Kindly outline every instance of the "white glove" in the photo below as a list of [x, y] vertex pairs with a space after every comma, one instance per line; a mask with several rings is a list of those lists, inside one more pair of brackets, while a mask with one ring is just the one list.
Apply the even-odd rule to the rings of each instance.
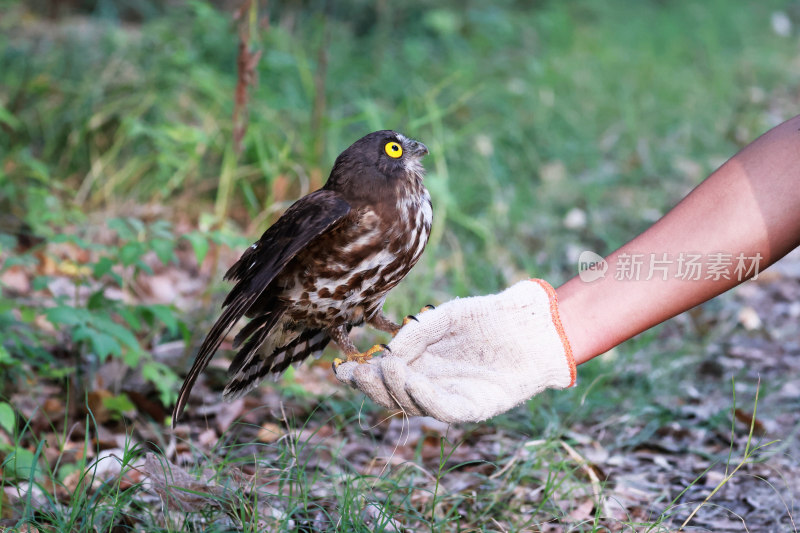
[[508, 410], [547, 388], [563, 389], [575, 383], [576, 367], [568, 341], [561, 325], [555, 291], [546, 281], [536, 279], [520, 282], [496, 295], [456, 299], [421, 314], [398, 333], [383, 356], [361, 365], [355, 362], [341, 363], [335, 370], [337, 378], [344, 383], [361, 390], [377, 403], [389, 408], [401, 409], [409, 415], [428, 415], [445, 422], [482, 421]]

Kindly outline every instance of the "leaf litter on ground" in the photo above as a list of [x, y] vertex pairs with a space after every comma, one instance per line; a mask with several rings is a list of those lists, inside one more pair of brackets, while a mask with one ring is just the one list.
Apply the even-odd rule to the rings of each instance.
[[[354, 520], [372, 524], [386, 516], [385, 530], [413, 528], [427, 512], [443, 520], [442, 508], [466, 517], [494, 504], [474, 502], [475, 494], [494, 491], [520, 511], [514, 515], [489, 511], [484, 518], [508, 527], [522, 523], [543, 525], [551, 515], [560, 525], [600, 519], [611, 530], [625, 530], [625, 524], [660, 520], [677, 528], [724, 479], [729, 450], [744, 451], [750, 426], [756, 443], [783, 438], [740, 468], [692, 518], [689, 526], [721, 531], [759, 524], [764, 532], [793, 526], [792, 506], [800, 477], [798, 442], [781, 429], [798, 426], [797, 399], [798, 341], [792, 326], [798, 316], [791, 302], [800, 284], [794, 265], [800, 263], [800, 254], [794, 253], [777, 266], [777, 274], [744, 285], [725, 306], [751, 308], [760, 316], [761, 328], [748, 328], [736, 313], [715, 312], [730, 322], [711, 325], [728, 333], [711, 341], [704, 352], [690, 357], [699, 370], [696, 379], [679, 386], [684, 398], [652, 397], [671, 414], [668, 420], [654, 424], [627, 416], [572, 425], [562, 440], [526, 441], [519, 433], [496, 426], [448, 426], [429, 418], [405, 418], [374, 407], [338, 386], [324, 361], [296, 369], [288, 388], [263, 387], [255, 394], [229, 404], [218, 401], [220, 381], [202, 380], [187, 420], [170, 436], [161, 424], [144, 423], [151, 413], [134, 401], [135, 410], [112, 417], [101, 407], [111, 392], [99, 388], [85, 405], [61, 401], [61, 389], [41, 382], [10, 402], [20, 419], [30, 421], [28, 434], [19, 443], [35, 453], [36, 436], [54, 441], [40, 458], [51, 468], [72, 462], [82, 455], [87, 470], [68, 473], [49, 488], [64, 502], [75, 491], [97, 492], [112, 479], [124, 480], [126, 488], [156, 495], [167, 513], [218, 513], [237, 523], [250, 517], [267, 517], [272, 525], [309, 520], [323, 528], [334, 527], [333, 518], [341, 519], [341, 483], [360, 477], [356, 485], [371, 496], [360, 501]], [[20, 482], [5, 486], [4, 494], [14, 507], [30, 497], [44, 507], [50, 505], [41, 485]], [[305, 498], [317, 511], [315, 516], [289, 517], [291, 493], [312, 479]], [[742, 402], [731, 408], [729, 377], [736, 377], [736, 396], [753, 397], [759, 377], [764, 391], [757, 415]], [[150, 448], [141, 463], [118, 469], [128, 438]], [[87, 428], [68, 420], [67, 439], [57, 438], [68, 403], [77, 415], [91, 413], [95, 420]], [[702, 319], [681, 319], [667, 326], [661, 335], [667, 343]], [[355, 415], [340, 415], [326, 405], [339, 409], [356, 401]], [[542, 459], [561, 465], [551, 480]], [[714, 421], [733, 418], [732, 436]], [[5, 422], [2, 432], [8, 443], [12, 437]], [[473, 510], [458, 510], [472, 500]], [[86, 471], [95, 471], [87, 485]], [[400, 489], [409, 496], [398, 500]], [[519, 484], [520, 474], [530, 480]]]

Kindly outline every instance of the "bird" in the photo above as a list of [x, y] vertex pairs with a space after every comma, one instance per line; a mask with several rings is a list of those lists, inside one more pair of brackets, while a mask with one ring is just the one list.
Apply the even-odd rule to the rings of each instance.
[[279, 377], [289, 366], [320, 355], [331, 339], [349, 361], [365, 362], [386, 345], [377, 345], [360, 353], [348, 335], [353, 327], [365, 324], [395, 335], [402, 325], [391, 321], [382, 310], [387, 295], [420, 259], [430, 236], [433, 214], [431, 197], [423, 182], [425, 171], [421, 161], [429, 149], [422, 143], [389, 129], [368, 133], [343, 151], [336, 159], [325, 186], [295, 201], [229, 269], [223, 279], [236, 282], [222, 304], [223, 312], [209, 330], [182, 385], [173, 413], [173, 424], [180, 418], [193, 386], [233, 327], [245, 316], [250, 320], [237, 332], [232, 345], [238, 351], [230, 365], [223, 399], [230, 401], [250, 391], [268, 376]]

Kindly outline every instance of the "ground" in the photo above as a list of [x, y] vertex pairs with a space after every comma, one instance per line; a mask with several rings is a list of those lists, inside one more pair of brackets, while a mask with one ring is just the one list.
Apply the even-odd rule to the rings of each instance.
[[[359, 394], [343, 388], [333, 377], [328, 360], [301, 367], [279, 386], [267, 385], [248, 397], [229, 404], [219, 401], [225, 365], [221, 359], [193, 394], [186, 417], [173, 432], [154, 421], [165, 419], [165, 407], [136, 392], [135, 373], [127, 372], [129, 396], [135, 407], [119, 416], [97, 408], [89, 424], [49, 418], [63, 409], [63, 389], [39, 383], [11, 397], [11, 403], [31, 423], [25, 443], [47, 442], [41, 451], [57, 479], [50, 485], [5, 482], [9, 525], [26, 504], [45, 512], [58, 501], [75, 504], [78, 493], [107, 503], [112, 493], [124, 501], [117, 522], [148, 531], [155, 527], [209, 524], [221, 531], [247, 521], [296, 530], [331, 530], [343, 525], [387, 531], [432, 528], [445, 531], [475, 528], [500, 531], [673, 530], [721, 485], [691, 519], [688, 530], [729, 531], [784, 531], [794, 529], [793, 508], [800, 476], [796, 432], [800, 424], [797, 380], [800, 350], [795, 327], [800, 308], [800, 253], [795, 252], [709, 309], [702, 307], [670, 321], [636, 351], [624, 356], [612, 352], [579, 375], [578, 385], [570, 391], [556, 392], [489, 423], [450, 426], [428, 418], [404, 419], [377, 408]], [[89, 481], [77, 469], [59, 476], [58, 464], [74, 461], [86, 438]], [[98, 369], [99, 380], [126, 371], [114, 360]], [[563, 413], [553, 402], [560, 395], [571, 397], [569, 411]], [[605, 389], [605, 402], [592, 397], [597, 388]], [[546, 419], [547, 423], [525, 428], [530, 419]], [[88, 394], [89, 407], [98, 395]]]

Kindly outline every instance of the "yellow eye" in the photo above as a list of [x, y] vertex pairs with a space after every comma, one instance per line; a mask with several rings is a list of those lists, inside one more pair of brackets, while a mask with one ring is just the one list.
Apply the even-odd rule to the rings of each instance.
[[384, 150], [386, 154], [393, 158], [398, 158], [402, 156], [403, 152], [401, 145], [396, 142], [392, 141], [385, 144]]

